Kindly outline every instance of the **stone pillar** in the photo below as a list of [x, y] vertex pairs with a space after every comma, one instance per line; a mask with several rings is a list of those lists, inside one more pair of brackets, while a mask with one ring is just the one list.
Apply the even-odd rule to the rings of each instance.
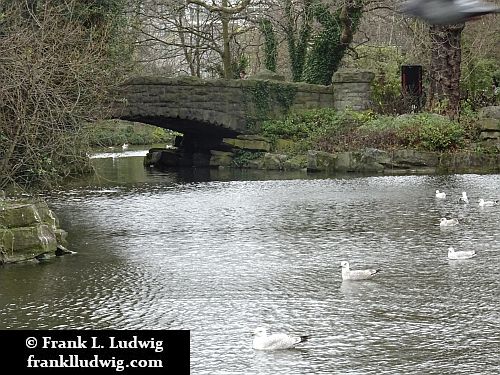
[[368, 71], [352, 70], [344, 69], [336, 72], [333, 76], [334, 106], [335, 110], [344, 110], [348, 108], [358, 111], [369, 109], [371, 108], [371, 102], [370, 98], [371, 94], [371, 83], [375, 76], [373, 72]]

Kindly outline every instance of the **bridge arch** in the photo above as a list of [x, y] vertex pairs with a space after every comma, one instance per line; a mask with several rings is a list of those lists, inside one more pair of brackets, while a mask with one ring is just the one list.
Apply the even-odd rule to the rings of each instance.
[[177, 78], [155, 77], [135, 77], [126, 82], [121, 88], [120, 99], [115, 107], [114, 117], [126, 120], [151, 124], [190, 135], [231, 137], [240, 134], [250, 134], [255, 132], [256, 128], [261, 121], [281, 115], [292, 109], [302, 109], [324, 107], [333, 107], [333, 87], [267, 80], [205, 80], [189, 77]]
[[268, 79], [227, 80], [223, 79], [204, 80], [193, 77], [181, 77], [173, 78], [154, 76], [133, 77], [122, 85], [111, 117], [154, 125], [159, 127], [176, 131], [184, 134], [182, 147], [189, 152], [207, 152], [224, 138], [230, 138], [257, 133], [262, 121], [279, 117], [290, 111], [317, 108], [331, 108], [342, 109], [348, 106], [356, 110], [369, 108], [370, 83], [374, 76], [371, 72], [348, 71], [335, 73], [332, 86], [325, 86]]

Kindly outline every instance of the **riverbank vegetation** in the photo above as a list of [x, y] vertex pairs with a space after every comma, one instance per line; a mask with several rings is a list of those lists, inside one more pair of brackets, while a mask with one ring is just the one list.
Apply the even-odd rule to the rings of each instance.
[[[428, 113], [407, 114], [398, 116], [380, 115], [371, 111], [363, 112], [345, 111], [339, 112], [332, 109], [315, 109], [298, 113], [293, 113], [280, 120], [267, 121], [262, 125], [261, 133], [272, 140], [285, 139], [292, 141], [293, 146], [290, 151], [297, 154], [303, 153], [311, 149], [329, 152], [336, 152], [357, 150], [369, 147], [389, 150], [409, 148], [426, 151], [437, 151], [476, 150], [481, 130], [475, 116], [464, 117], [460, 123], [440, 115]], [[494, 147], [488, 152], [499, 152]]]
[[[477, 131], [473, 121], [464, 121], [464, 112], [476, 111], [485, 105], [500, 104], [500, 53], [497, 47], [500, 26], [494, 15], [457, 27], [432, 28], [417, 20], [408, 20], [394, 10], [394, 2], [301, 0], [297, 1], [207, 0], [172, 1], [168, 0], [72, 0], [64, 1], [34, 0], [20, 1], [8, 0], [0, 2], [0, 189], [8, 185], [50, 187], [68, 177], [89, 171], [90, 165], [87, 155], [93, 145], [148, 142], [154, 139], [164, 141], [166, 136], [157, 129], [150, 139], [125, 129], [112, 130], [87, 125], [108, 117], [110, 104], [119, 84], [130, 75], [149, 74], [168, 76], [188, 75], [203, 78], [239, 78], [242, 70], [250, 77], [266, 67], [289, 80], [330, 85], [333, 71], [346, 67], [374, 70], [376, 74], [373, 88], [374, 113], [342, 116], [331, 112], [312, 112], [301, 115], [291, 115], [280, 122], [265, 125], [264, 131], [271, 135], [283, 132], [305, 144], [327, 150], [345, 149], [367, 144], [391, 147], [395, 145], [438, 150], [473, 149]], [[431, 115], [399, 116], [414, 109], [401, 94], [401, 68], [403, 64], [423, 66], [423, 96], [419, 99], [423, 110], [461, 119], [459, 123]]]
[[80, 1], [57, 2], [43, 1], [3, 1], [0, 8], [0, 188], [10, 185], [23, 187], [36, 185], [48, 187], [71, 175], [77, 175], [89, 171], [90, 166], [88, 158], [89, 140], [86, 125], [89, 121], [105, 116], [114, 87], [127, 69], [129, 50], [121, 33], [122, 9], [118, 1], [109, 0], [97, 4]]

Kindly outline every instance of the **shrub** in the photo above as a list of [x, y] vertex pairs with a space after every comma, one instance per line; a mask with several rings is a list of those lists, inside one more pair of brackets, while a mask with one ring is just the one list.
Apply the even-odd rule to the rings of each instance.
[[383, 149], [392, 149], [405, 147], [431, 151], [444, 151], [462, 148], [475, 141], [479, 135], [478, 127], [474, 116], [465, 117], [461, 124], [439, 115], [427, 113], [409, 114], [398, 116], [375, 115], [371, 112], [354, 112], [350, 111], [338, 112], [328, 109], [308, 111], [291, 115], [282, 120], [277, 120], [265, 123], [263, 129], [265, 135], [272, 138], [289, 138], [299, 143], [294, 152], [299, 153], [311, 148], [329, 152], [335, 152], [353, 150], [368, 147], [373, 147]]

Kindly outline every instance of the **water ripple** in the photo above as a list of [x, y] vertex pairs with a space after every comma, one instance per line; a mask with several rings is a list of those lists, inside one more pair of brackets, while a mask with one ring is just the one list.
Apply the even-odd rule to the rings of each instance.
[[[50, 203], [69, 232], [72, 249], [78, 251], [77, 256], [61, 258], [46, 266], [11, 266], [0, 269], [0, 328], [96, 329], [191, 329], [192, 372], [198, 374], [449, 374], [498, 373], [500, 362], [496, 354], [500, 349], [500, 306], [498, 268], [500, 261], [500, 206], [481, 210], [475, 202], [481, 197], [492, 198], [499, 196], [500, 175], [404, 176], [297, 180], [184, 182], [168, 174], [149, 174], [133, 185], [111, 184], [72, 188], [52, 194]], [[256, 352], [251, 349], [251, 331], [260, 324], [275, 330], [310, 334], [313, 338], [301, 349], [275, 353]], [[348, 259], [353, 267], [381, 267], [382, 273], [368, 283], [341, 282], [339, 262]], [[447, 246], [478, 251], [478, 257], [468, 261], [448, 261]], [[443, 231], [438, 225], [440, 217], [457, 217], [461, 225]], [[434, 197], [435, 188], [446, 191], [450, 199], [438, 202]], [[456, 202], [464, 189], [472, 200], [468, 206]]]

